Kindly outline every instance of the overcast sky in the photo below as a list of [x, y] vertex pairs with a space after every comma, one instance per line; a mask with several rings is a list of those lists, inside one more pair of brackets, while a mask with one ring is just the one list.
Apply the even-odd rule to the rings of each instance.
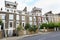
[[[54, 12], [52, 13], [59, 13], [60, 11], [60, 0], [6, 0], [7, 1], [11, 1], [12, 2], [17, 1], [18, 5], [18, 8], [16, 9], [23, 10], [26, 5], [28, 7], [28, 11], [29, 11], [35, 6], [39, 8], [43, 8], [42, 9], [43, 14], [51, 10]], [[4, 7], [4, 2], [5, 0], [0, 0], [0, 7]]]

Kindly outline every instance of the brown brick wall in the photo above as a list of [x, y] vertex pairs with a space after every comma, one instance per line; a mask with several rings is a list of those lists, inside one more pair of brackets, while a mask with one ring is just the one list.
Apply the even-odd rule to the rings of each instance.
[[5, 19], [5, 28], [8, 28], [9, 20], [9, 14], [6, 14]]

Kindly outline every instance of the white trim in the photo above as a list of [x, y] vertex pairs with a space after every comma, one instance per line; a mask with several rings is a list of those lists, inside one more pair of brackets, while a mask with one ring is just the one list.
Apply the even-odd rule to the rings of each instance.
[[8, 28], [10, 29], [3, 29], [6, 30], [15, 30], [15, 28], [10, 28], [12, 29]]

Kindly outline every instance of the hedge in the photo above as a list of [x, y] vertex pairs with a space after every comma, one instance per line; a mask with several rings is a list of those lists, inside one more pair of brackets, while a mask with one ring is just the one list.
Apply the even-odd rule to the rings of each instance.
[[55, 23], [51, 22], [49, 23], [43, 23], [40, 25], [40, 29], [43, 29], [45, 26], [46, 30], [48, 28], [49, 29], [53, 29], [55, 27], [60, 27], [60, 21], [59, 23]]

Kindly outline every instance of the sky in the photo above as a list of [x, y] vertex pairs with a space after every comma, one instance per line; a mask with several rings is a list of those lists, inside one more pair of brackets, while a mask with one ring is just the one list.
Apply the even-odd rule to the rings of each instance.
[[[19, 10], [23, 10], [26, 5], [29, 12], [30, 11], [31, 11], [33, 7], [37, 7], [42, 9], [42, 12], [43, 14], [49, 11], [53, 11], [54, 15], [56, 13], [60, 13], [60, 0], [6, 0], [7, 1], [15, 2], [16, 1], [18, 4], [17, 9]], [[4, 2], [5, 0], [0, 0], [0, 8], [3, 7], [4, 7]]]

